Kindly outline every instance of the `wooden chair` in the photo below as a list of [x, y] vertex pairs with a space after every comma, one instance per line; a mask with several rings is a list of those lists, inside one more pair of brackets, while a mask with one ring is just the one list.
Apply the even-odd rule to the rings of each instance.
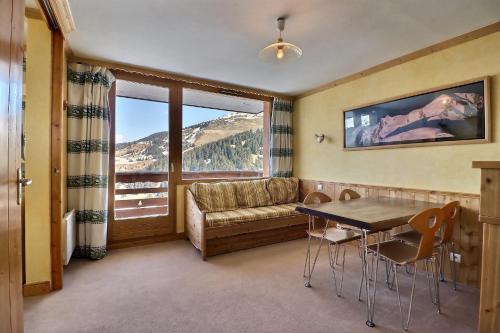
[[347, 197], [349, 197], [349, 200], [357, 199], [361, 198], [361, 195], [355, 191], [350, 189], [344, 189], [339, 196], [339, 200], [341, 201], [348, 200]]
[[[413, 246], [395, 239], [368, 246], [369, 251], [378, 256], [377, 260], [383, 258], [390, 264], [395, 276], [395, 281], [402, 324], [404, 330], [408, 330], [414, 293], [416, 276], [417, 271], [416, 267], [416, 263], [420, 261], [424, 261], [426, 268], [430, 263], [434, 284], [434, 289], [432, 292], [430, 282], [429, 285], [433, 302], [436, 306], [440, 313], [438, 271], [438, 257], [434, 249], [435, 239], [436, 233], [440, 228], [444, 219], [442, 210], [438, 208], [434, 208], [423, 211], [411, 218], [408, 223], [420, 236], [418, 246]], [[399, 288], [397, 268], [403, 265], [414, 265], [414, 270], [408, 312], [405, 319], [402, 308]]]
[[[444, 278], [443, 268], [445, 260], [447, 260], [452, 271], [454, 283], [454, 290], [456, 290], [456, 263], [450, 259], [450, 252], [454, 252], [453, 232], [456, 218], [460, 208], [460, 204], [458, 201], [454, 201], [447, 204], [442, 208], [443, 216], [443, 223], [441, 229], [441, 236], [435, 236], [434, 243], [434, 247], [438, 248], [440, 255], [440, 260], [439, 264], [440, 270], [441, 281], [445, 281]], [[411, 231], [404, 232], [394, 235], [393, 238], [414, 246], [418, 246], [421, 235], [412, 229]]]
[[[328, 241], [328, 248], [329, 260], [333, 275], [336, 293], [340, 297], [342, 292], [345, 257], [345, 246], [344, 244], [350, 241], [360, 239], [360, 234], [353, 231], [340, 229], [335, 226], [331, 226], [332, 221], [326, 220], [323, 228], [314, 228], [314, 217], [310, 217], [311, 219], [309, 224], [308, 237], [308, 242], [305, 265], [304, 266], [304, 277], [306, 277], [306, 268], [308, 268], [308, 272], [307, 276], [308, 280], [305, 284], [306, 287], [311, 287], [311, 277], [313, 272], [324, 240]], [[323, 193], [319, 192], [312, 192], [305, 197], [303, 204], [309, 204], [331, 202], [331, 198]], [[312, 238], [319, 239], [319, 245], [315, 257], [311, 268], [311, 242]], [[340, 285], [337, 284], [336, 271], [336, 265], [341, 266], [341, 278]], [[343, 248], [342, 261], [341, 265], [338, 264], [338, 257], [341, 247]]]

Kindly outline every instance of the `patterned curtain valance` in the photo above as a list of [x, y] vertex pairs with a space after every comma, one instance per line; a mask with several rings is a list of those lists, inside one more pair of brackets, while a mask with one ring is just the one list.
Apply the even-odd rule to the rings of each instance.
[[108, 188], [108, 161], [110, 126], [108, 93], [115, 77], [104, 67], [73, 63], [68, 66], [68, 105], [67, 109], [68, 125], [68, 139], [67, 143], [68, 161], [68, 175], [67, 179], [68, 197], [68, 209], [75, 209], [78, 228], [75, 256], [96, 259], [100, 259], [106, 255]]
[[270, 153], [271, 157], [271, 165], [270, 167], [272, 176], [277, 177], [292, 177], [293, 151], [292, 145], [293, 141], [292, 115], [293, 110], [291, 101], [275, 98], [273, 102], [270, 131], [271, 131]]

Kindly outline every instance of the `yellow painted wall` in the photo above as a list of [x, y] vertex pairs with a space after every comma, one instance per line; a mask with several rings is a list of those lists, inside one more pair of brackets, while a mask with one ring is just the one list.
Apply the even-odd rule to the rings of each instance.
[[[476, 160], [500, 160], [500, 112], [497, 108], [500, 104], [500, 33], [496, 33], [412, 61], [324, 91], [297, 100], [294, 105], [294, 175], [306, 179], [343, 182], [474, 193], [479, 193], [480, 179], [479, 170], [471, 168], [471, 161]], [[491, 76], [492, 143], [480, 144], [459, 145], [355, 151], [343, 151], [343, 110], [367, 103], [396, 96], [476, 78], [487, 75]], [[315, 143], [314, 133], [324, 133], [328, 139], [322, 144]]]
[[41, 20], [28, 18], [26, 49], [27, 66], [26, 71], [26, 86], [25, 130], [27, 138], [26, 151], [26, 177], [33, 179], [33, 184], [26, 188], [25, 204], [26, 266], [26, 283], [31, 283], [51, 280], [50, 253], [50, 128], [51, 94], [51, 34], [45, 22]]

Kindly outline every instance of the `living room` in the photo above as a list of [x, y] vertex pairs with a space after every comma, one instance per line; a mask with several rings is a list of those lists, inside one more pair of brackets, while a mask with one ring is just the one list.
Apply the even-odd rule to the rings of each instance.
[[499, 332], [500, 168], [498, 109], [500, 102], [500, 3], [493, 0], [400, 1], [259, 1], [200, 0], [186, 1], [9, 0], [2, 3], [2, 82], [7, 88], [2, 96], [2, 169], [0, 235], [0, 332], [9, 332], [343, 332], [428, 332]]

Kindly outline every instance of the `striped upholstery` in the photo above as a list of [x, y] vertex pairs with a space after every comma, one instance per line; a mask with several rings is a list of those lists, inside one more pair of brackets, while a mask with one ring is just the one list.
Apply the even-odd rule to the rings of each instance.
[[246, 208], [268, 206], [273, 204], [269, 192], [267, 191], [266, 184], [267, 181], [264, 178], [259, 180], [244, 181], [234, 182], [238, 204], [239, 208]]
[[206, 213], [206, 227], [218, 227], [241, 223], [250, 222], [257, 220], [274, 218], [299, 214], [295, 211], [296, 203], [291, 204], [277, 205], [272, 206], [249, 208], [245, 208], [229, 211]]
[[192, 192], [200, 210], [208, 212], [217, 212], [237, 209], [238, 205], [235, 187], [233, 182], [219, 182], [215, 183], [193, 183], [190, 188], [191, 192]]
[[298, 201], [298, 178], [290, 178], [274, 177], [267, 180], [267, 188], [270, 194], [273, 204], [284, 204], [293, 203]]

